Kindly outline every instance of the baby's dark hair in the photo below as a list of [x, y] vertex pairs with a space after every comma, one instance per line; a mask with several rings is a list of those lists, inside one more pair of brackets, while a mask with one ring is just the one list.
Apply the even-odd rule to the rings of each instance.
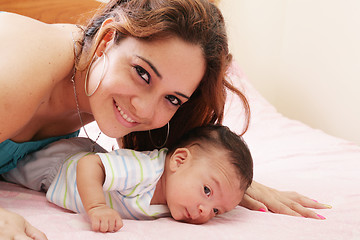
[[242, 137], [231, 131], [228, 127], [218, 124], [214, 125], [213, 124], [195, 128], [186, 133], [175, 146], [168, 150], [171, 155], [176, 149], [193, 145], [197, 145], [201, 147], [208, 152], [210, 151], [209, 146], [216, 150], [216, 148], [220, 150], [224, 150], [227, 152], [230, 163], [235, 167], [238, 174], [241, 182], [240, 186], [241, 190], [246, 190], [250, 185], [252, 181], [253, 175], [253, 162], [251, 154], [249, 149], [247, 145], [244, 141]]

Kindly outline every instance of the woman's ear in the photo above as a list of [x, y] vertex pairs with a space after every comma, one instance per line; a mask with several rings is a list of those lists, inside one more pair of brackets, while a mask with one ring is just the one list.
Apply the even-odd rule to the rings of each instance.
[[171, 156], [169, 162], [169, 167], [172, 172], [178, 171], [177, 170], [181, 167], [185, 165], [183, 164], [188, 164], [191, 160], [191, 153], [188, 148], [177, 148]]
[[101, 56], [105, 51], [108, 44], [114, 39], [115, 35], [115, 30], [113, 29], [108, 30], [107, 25], [108, 25], [114, 22], [115, 21], [111, 18], [107, 18], [102, 24], [99, 31], [99, 36], [101, 36], [103, 31], [108, 31], [102, 36], [102, 40], [101, 38], [100, 41], [95, 53], [98, 57], [102, 57]]

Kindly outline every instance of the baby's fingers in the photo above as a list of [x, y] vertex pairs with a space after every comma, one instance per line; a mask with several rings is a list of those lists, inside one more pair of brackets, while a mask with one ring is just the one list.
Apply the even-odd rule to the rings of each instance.
[[123, 225], [121, 218], [117, 219], [109, 220], [108, 223], [108, 232], [115, 232], [119, 230]]
[[109, 231], [109, 222], [106, 218], [105, 221], [103, 218], [100, 222], [100, 227], [99, 231], [105, 233]]
[[123, 223], [121, 218], [120, 218], [116, 220], [115, 225], [114, 231], [117, 231], [123, 227]]
[[99, 231], [104, 233], [109, 232], [115, 232], [119, 230], [123, 225], [122, 219], [120, 217], [114, 218], [108, 219], [110, 218], [103, 217], [99, 222], [99, 224], [97, 230], [96, 230], [93, 228], [94, 231]]
[[100, 219], [98, 219], [92, 218], [91, 221], [91, 226], [92, 230], [96, 232], [100, 231], [100, 226], [101, 224]]

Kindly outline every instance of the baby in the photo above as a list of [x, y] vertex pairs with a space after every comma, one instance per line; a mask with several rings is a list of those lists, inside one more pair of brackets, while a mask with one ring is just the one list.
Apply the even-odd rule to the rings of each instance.
[[127, 149], [120, 149], [108, 153], [98, 145], [95, 150], [97, 153], [89, 152], [89, 140], [84, 138], [75, 138], [56, 142], [39, 151], [27, 156], [14, 170], [2, 175], [5, 180], [23, 185], [34, 190], [42, 190], [47, 192], [46, 196], [48, 200], [61, 207], [80, 213], [88, 213], [93, 231], [108, 232], [118, 231], [123, 225], [122, 219], [155, 219], [161, 217], [170, 216], [176, 220], [190, 223], [199, 224], [206, 222], [215, 216], [226, 212], [236, 207], [241, 200], [245, 191], [252, 182], [253, 172], [253, 164], [251, 155], [248, 148], [241, 138], [226, 127], [217, 125], [195, 128], [183, 137], [176, 146], [171, 149], [164, 149], [140, 152]]

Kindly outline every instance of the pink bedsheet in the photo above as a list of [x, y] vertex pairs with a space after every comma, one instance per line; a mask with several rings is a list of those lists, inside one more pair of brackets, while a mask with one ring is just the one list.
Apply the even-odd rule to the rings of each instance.
[[[77, 239], [81, 240], [104, 239], [239, 239], [305, 239], [309, 240], [314, 239], [355, 240], [360, 239], [360, 147], [350, 142], [330, 136], [318, 130], [312, 129], [297, 121], [290, 120], [279, 114], [247, 81], [234, 63], [229, 72], [229, 78], [235, 83], [243, 88], [250, 101], [252, 112], [251, 126], [244, 137], [252, 152], [255, 164], [254, 177], [256, 181], [281, 190], [289, 190], [296, 191], [322, 202], [332, 205], [333, 209], [317, 210], [318, 213], [326, 217], [325, 221], [252, 211], [239, 207], [230, 212], [218, 217], [204, 225], [194, 225], [177, 222], [169, 218], [165, 218], [152, 221], [142, 221], [124, 220], [124, 226], [119, 232], [106, 234], [91, 232], [86, 217], [66, 211], [47, 202], [43, 193], [34, 192], [8, 183], [0, 183], [0, 206], [7, 208], [24, 216], [35, 226], [45, 232], [50, 240]], [[242, 128], [241, 122], [242, 116], [240, 103], [235, 99], [229, 98], [224, 125], [225, 124], [235, 131], [240, 132]], [[101, 136], [101, 143], [109, 149], [115, 142]], [[95, 125], [89, 127], [92, 136], [97, 135]]]

